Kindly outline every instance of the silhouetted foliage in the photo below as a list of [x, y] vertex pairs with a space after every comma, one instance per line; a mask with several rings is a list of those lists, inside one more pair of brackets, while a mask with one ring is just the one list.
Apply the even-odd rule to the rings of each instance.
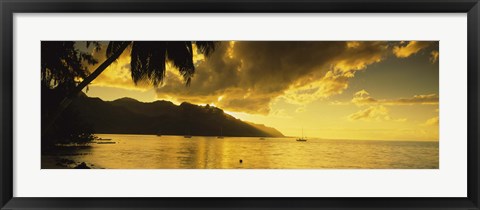
[[[87, 143], [93, 140], [95, 136], [93, 135], [94, 131], [92, 125], [86, 122], [83, 118], [79, 117], [78, 112], [72, 109], [66, 109], [63, 113], [46, 133], [43, 133], [41, 141], [42, 145], [42, 153], [56, 153], [55, 145], [60, 144], [82, 144]], [[63, 97], [62, 91], [58, 89], [50, 89], [42, 85], [41, 117], [42, 125], [44, 127], [55, 107], [55, 101], [61, 100]]]
[[[72, 90], [76, 85], [79, 79], [82, 79], [88, 76], [87, 68], [81, 63], [85, 61], [89, 64], [95, 64], [99, 62], [91, 55], [77, 50], [75, 46], [75, 42], [69, 41], [41, 41], [41, 80], [44, 86], [53, 89], [60, 89], [66, 92]], [[95, 45], [99, 44], [97, 41]]]
[[[195, 44], [199, 52], [207, 56], [211, 54], [215, 49], [216, 42], [210, 41], [135, 41], [132, 42], [131, 59], [131, 75], [134, 82], [137, 83], [140, 81], [148, 81], [155, 86], [159, 85], [163, 80], [165, 76], [166, 63], [169, 62], [180, 71], [188, 86], [194, 73], [195, 69], [193, 62], [193, 44]], [[115, 51], [119, 49], [123, 42], [117, 41], [111, 41], [106, 49], [107, 56], [111, 56]]]
[[[84, 78], [88, 76], [87, 68], [81, 63], [85, 62], [89, 64], [96, 64], [97, 60], [89, 54], [83, 53], [76, 49], [75, 42], [43, 41], [41, 45], [41, 108], [42, 126], [45, 126], [55, 111], [58, 105], [68, 92], [75, 88], [78, 79]], [[46, 133], [42, 133], [42, 151], [51, 148], [56, 144], [77, 143], [85, 143], [93, 139], [93, 129], [83, 121], [71, 110], [66, 110], [63, 114], [52, 126]], [[96, 47], [100, 46], [98, 42], [93, 43]]]
[[[99, 75], [113, 62], [117, 59], [130, 44], [131, 46], [131, 75], [134, 82], [143, 81], [148, 81], [156, 86], [162, 82], [165, 76], [166, 63], [169, 62], [181, 72], [188, 86], [195, 69], [193, 62], [193, 44], [195, 44], [199, 52], [205, 55], [212, 53], [215, 48], [215, 42], [209, 41], [200, 41], [196, 42], [188, 41], [113, 41], [108, 44], [106, 51], [107, 59], [88, 75], [86, 67], [82, 65], [82, 61], [92, 64], [98, 63], [92, 56], [79, 51], [75, 47], [75, 42], [42, 42], [42, 82], [45, 88], [56, 89], [55, 94], [62, 94], [64, 98], [52, 97], [52, 103], [57, 104], [53, 110], [46, 110], [42, 109], [42, 117], [45, 115], [48, 120], [42, 125], [46, 125], [44, 129], [42, 127], [42, 136], [46, 133], [50, 133], [49, 130], [75, 97], [92, 81]], [[101, 46], [99, 42], [86, 42], [87, 48], [93, 44], [94, 50], [99, 51]], [[78, 85], [75, 84], [80, 80]]]

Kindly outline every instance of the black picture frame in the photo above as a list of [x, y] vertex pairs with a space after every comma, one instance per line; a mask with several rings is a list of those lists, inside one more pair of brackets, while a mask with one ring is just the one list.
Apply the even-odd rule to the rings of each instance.
[[[478, 143], [479, 95], [479, 18], [480, 6], [477, 0], [351, 0], [233, 0], [227, 1], [215, 0], [72, 0], [0, 0], [1, 14], [1, 52], [0, 61], [1, 65], [0, 84], [1, 111], [0, 116], [1, 121], [0, 132], [1, 137], [0, 152], [1, 163], [0, 168], [0, 183], [1, 189], [0, 203], [1, 209], [168, 209], [327, 209], [479, 209], [479, 153], [480, 149]], [[464, 198], [321, 198], [39, 198], [13, 197], [13, 154], [12, 147], [14, 139], [13, 132], [13, 112], [15, 108], [13, 102], [13, 13], [130, 13], [128, 12], [143, 13], [200, 13], [204, 12], [215, 13], [256, 13], [260, 12], [273, 13], [285, 12], [290, 13], [449, 13], [468, 13], [468, 23], [468, 181], [468, 196]]]

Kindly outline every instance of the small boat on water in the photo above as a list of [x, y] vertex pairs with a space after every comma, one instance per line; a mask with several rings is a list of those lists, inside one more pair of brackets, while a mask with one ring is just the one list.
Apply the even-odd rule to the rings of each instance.
[[263, 137], [259, 138], [259, 140], [266, 140], [264, 139], [266, 138]]
[[98, 138], [94, 140], [101, 141], [109, 141], [113, 139], [110, 138]]
[[191, 135], [189, 130], [185, 129], [185, 133], [184, 138], [192, 138], [192, 135]]
[[223, 129], [221, 126], [220, 131], [220, 135], [216, 137], [218, 138], [216, 139], [223, 139], [224, 138], [223, 135]]
[[306, 142], [307, 140], [307, 138], [303, 136], [303, 127], [302, 130], [302, 136], [300, 138], [296, 139], [296, 141], [301, 142]]
[[92, 143], [99, 144], [114, 144], [117, 142], [113, 142], [111, 138], [95, 138], [94, 141], [90, 142]]
[[95, 142], [98, 144], [116, 144], [116, 142]]

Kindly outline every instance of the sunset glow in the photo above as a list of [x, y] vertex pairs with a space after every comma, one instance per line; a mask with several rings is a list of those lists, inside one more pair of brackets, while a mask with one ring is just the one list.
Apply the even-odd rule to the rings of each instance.
[[[367, 41], [330, 42], [292, 42], [244, 41], [224, 42], [220, 43], [215, 51], [208, 57], [199, 54], [195, 47], [193, 58], [196, 71], [190, 85], [186, 86], [182, 76], [168, 63], [164, 82], [155, 88], [150, 84], [133, 82], [130, 73], [131, 48], [127, 48], [117, 61], [112, 64], [83, 91], [90, 97], [98, 97], [106, 101], [127, 97], [146, 102], [161, 100], [170, 101], [177, 105], [185, 101], [195, 104], [215, 106], [238, 119], [275, 128], [287, 136], [300, 136], [302, 128], [306, 136], [314, 138], [331, 139], [402, 140], [422, 140], [439, 141], [439, 42], [415, 41], [381, 42]], [[102, 63], [106, 58], [104, 46], [98, 53], [89, 48], [78, 47], [84, 51], [89, 52]], [[99, 64], [88, 67], [92, 72]]]

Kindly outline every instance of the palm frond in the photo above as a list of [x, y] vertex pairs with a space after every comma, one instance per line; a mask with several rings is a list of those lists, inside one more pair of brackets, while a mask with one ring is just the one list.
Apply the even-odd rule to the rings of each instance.
[[144, 42], [135, 41], [132, 45], [131, 56], [131, 75], [134, 82], [137, 83], [137, 82], [145, 79], [146, 78], [146, 74], [145, 74], [148, 64], [148, 56], [147, 49], [144, 49], [149, 46]]
[[116, 51], [120, 49], [120, 48], [124, 42], [125, 41], [110, 41], [107, 47], [106, 52], [106, 56], [109, 57], [113, 55]]
[[205, 54], [203, 55], [208, 56], [215, 50], [216, 46], [216, 43], [218, 42], [210, 41], [196, 41], [195, 44], [200, 53]]
[[131, 59], [131, 73], [133, 81], [137, 84], [139, 81], [146, 80], [150, 82], [155, 86], [156, 86], [162, 82], [165, 76], [166, 46], [166, 42], [140, 41], [135, 41], [132, 46]]
[[51, 89], [55, 88], [59, 88], [63, 91], [67, 91], [75, 87], [76, 83], [75, 78], [85, 78], [88, 74], [87, 68], [81, 63], [84, 61], [91, 63], [95, 62], [94, 58], [86, 56], [75, 47], [75, 42], [67, 41], [41, 41], [41, 80], [43, 85]]
[[[166, 72], [166, 62], [170, 61], [174, 67], [178, 69], [186, 82], [188, 86], [195, 72], [195, 68], [193, 62], [193, 48], [192, 44], [195, 43], [200, 53], [204, 54], [207, 56], [215, 50], [216, 43], [211, 41], [200, 41], [196, 42], [186, 41], [135, 41], [132, 46], [131, 57], [131, 76], [136, 85], [140, 81], [147, 81], [156, 86], [162, 83]], [[118, 44], [111, 41], [107, 50], [107, 54], [112, 51]]]
[[101, 45], [99, 41], [86, 41], [86, 48], [90, 48], [88, 47], [93, 44], [94, 45], [94, 49], [97, 53], [98, 52], [101, 50]]
[[166, 42], [167, 54], [167, 59], [171, 61], [174, 66], [178, 69], [185, 80], [187, 85], [189, 85], [194, 73], [195, 69], [193, 63], [193, 53], [192, 42], [188, 41], [173, 41], [169, 42]]
[[150, 45], [154, 48], [151, 51], [151, 56], [149, 62], [149, 66], [148, 77], [154, 86], [156, 86], [162, 82], [165, 77], [166, 69], [166, 42], [155, 42]]

